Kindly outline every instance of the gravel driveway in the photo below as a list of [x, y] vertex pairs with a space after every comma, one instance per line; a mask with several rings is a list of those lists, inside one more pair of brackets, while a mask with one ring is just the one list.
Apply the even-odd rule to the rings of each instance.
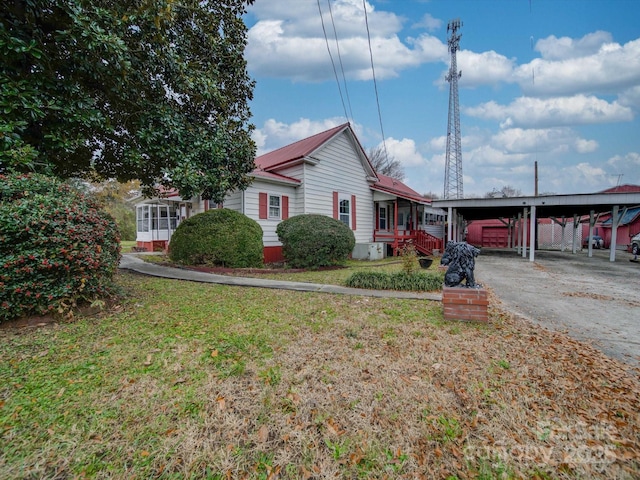
[[609, 262], [609, 250], [595, 251], [593, 257], [589, 258], [586, 251], [577, 252], [537, 251], [535, 263], [525, 259], [513, 251], [484, 249], [476, 260], [476, 280], [494, 292], [507, 310], [550, 329], [565, 331], [574, 338], [590, 342], [608, 355], [635, 366], [640, 366], [640, 263], [629, 262], [632, 257], [628, 252], [616, 252], [616, 262]]

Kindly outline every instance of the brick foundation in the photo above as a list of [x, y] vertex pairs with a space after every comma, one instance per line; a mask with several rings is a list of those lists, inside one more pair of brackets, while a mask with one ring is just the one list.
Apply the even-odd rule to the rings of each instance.
[[452, 320], [471, 321], [488, 323], [488, 302], [487, 291], [483, 288], [449, 287], [444, 286], [443, 289], [442, 298], [444, 310], [444, 316], [445, 320]]

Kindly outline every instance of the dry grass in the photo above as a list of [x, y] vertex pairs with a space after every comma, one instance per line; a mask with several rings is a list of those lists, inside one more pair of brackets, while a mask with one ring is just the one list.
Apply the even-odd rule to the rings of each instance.
[[101, 318], [89, 318], [45, 328], [0, 331], [0, 447], [0, 478], [288, 478], [638, 478], [640, 474], [640, 388], [638, 373], [587, 345], [507, 316], [493, 298], [490, 326], [443, 322], [440, 303], [263, 290], [187, 283], [122, 275], [121, 282], [131, 295], [124, 307]]

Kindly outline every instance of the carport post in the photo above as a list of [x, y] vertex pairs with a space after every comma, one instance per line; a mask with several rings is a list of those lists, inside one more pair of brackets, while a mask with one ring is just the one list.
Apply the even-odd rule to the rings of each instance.
[[580, 224], [578, 221], [578, 215], [574, 213], [573, 218], [573, 225], [572, 246], [572, 253], [576, 255], [577, 249], [577, 231]]
[[527, 254], [527, 237], [526, 230], [528, 214], [528, 209], [525, 207], [523, 210], [523, 225], [522, 229], [523, 233], [522, 250], [522, 258], [526, 258]]
[[589, 221], [588, 242], [588, 257], [592, 258], [593, 254], [593, 247], [592, 243], [593, 235], [593, 229], [595, 221], [594, 218], [595, 214], [595, 210], [591, 210], [590, 213]]
[[612, 215], [611, 241], [610, 250], [610, 262], [615, 262], [615, 258], [617, 237], [617, 231], [620, 220], [619, 215], [619, 205], [613, 206]]
[[517, 221], [517, 225], [516, 223], [517, 230], [516, 234], [517, 234], [516, 242], [517, 252], [518, 256], [521, 252], [522, 234], [522, 224], [521, 222], [522, 218], [522, 214], [518, 212]]
[[535, 238], [537, 221], [536, 220], [536, 206], [532, 204], [531, 208], [530, 221], [530, 250], [529, 261], [532, 262], [535, 260]]
[[453, 209], [452, 207], [448, 207], [448, 211], [447, 218], [448, 218], [447, 225], [447, 240], [450, 241], [452, 240], [452, 225], [453, 213]]

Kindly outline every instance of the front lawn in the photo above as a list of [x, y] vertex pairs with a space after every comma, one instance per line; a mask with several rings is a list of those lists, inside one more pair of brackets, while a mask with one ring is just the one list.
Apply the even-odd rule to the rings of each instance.
[[640, 474], [640, 387], [637, 374], [585, 344], [505, 316], [492, 304], [490, 326], [443, 322], [441, 303], [245, 288], [157, 279], [122, 272], [117, 279], [128, 297], [101, 316], [75, 319], [33, 328], [1, 328], [0, 338], [0, 478], [239, 478], [262, 479], [362, 478], [638, 478]]

